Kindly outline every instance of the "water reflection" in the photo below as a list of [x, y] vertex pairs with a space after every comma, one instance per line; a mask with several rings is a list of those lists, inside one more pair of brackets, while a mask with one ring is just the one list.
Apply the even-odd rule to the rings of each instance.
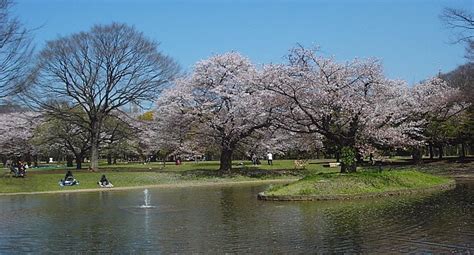
[[396, 252], [431, 253], [464, 253], [473, 252], [474, 236], [474, 181], [459, 183], [455, 190], [430, 195], [399, 198], [335, 202], [279, 202], [257, 201], [256, 194], [265, 189], [266, 185], [252, 186], [162, 189], [149, 189], [152, 209], [137, 208], [143, 203], [143, 190], [27, 196], [0, 197], [0, 253], [23, 252], [59, 253], [72, 252], [142, 253], [148, 252], [179, 253], [201, 252], [206, 253], [222, 253], [226, 252], [247, 253], [339, 253], [391, 253]]
[[311, 238], [316, 233], [322, 237], [317, 243], [321, 245], [316, 248], [328, 252], [379, 252], [383, 253], [392, 252], [436, 252], [463, 252], [472, 251], [474, 241], [473, 206], [474, 188], [471, 183], [461, 183], [455, 190], [437, 193], [427, 196], [410, 196], [412, 197], [346, 202], [312, 203], [302, 207], [302, 218], [314, 228], [306, 232]]

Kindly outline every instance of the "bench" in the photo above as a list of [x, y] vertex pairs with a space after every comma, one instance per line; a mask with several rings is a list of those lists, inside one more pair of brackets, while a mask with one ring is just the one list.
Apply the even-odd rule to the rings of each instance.
[[340, 166], [340, 163], [338, 162], [331, 162], [330, 164], [329, 162], [329, 167], [333, 168], [336, 167]]

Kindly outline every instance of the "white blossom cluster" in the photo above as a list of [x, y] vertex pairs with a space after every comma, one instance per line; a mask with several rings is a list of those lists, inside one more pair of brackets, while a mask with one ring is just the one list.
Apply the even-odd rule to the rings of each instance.
[[27, 153], [31, 155], [35, 153], [35, 149], [31, 142], [34, 135], [34, 132], [41, 120], [38, 114], [33, 112], [14, 112], [12, 113], [4, 113], [0, 114], [0, 154], [13, 156], [14, 155], [23, 155]]
[[[183, 141], [195, 141], [194, 148], [205, 143], [213, 143], [223, 150], [232, 151], [242, 144], [248, 144], [249, 140], [256, 146], [262, 146], [268, 150], [283, 151], [285, 147], [321, 148], [323, 140], [329, 141], [339, 147], [348, 146], [357, 149], [360, 154], [372, 153], [378, 148], [402, 148], [420, 143], [421, 132], [426, 121], [424, 117], [432, 113], [448, 109], [453, 110], [450, 103], [458, 91], [447, 86], [445, 82], [437, 78], [433, 78], [411, 87], [404, 81], [387, 79], [384, 75], [380, 61], [372, 59], [358, 59], [348, 62], [340, 63], [331, 58], [325, 58], [318, 55], [316, 50], [299, 47], [290, 50], [287, 64], [271, 64], [258, 68], [246, 58], [235, 52], [215, 56], [197, 63], [192, 74], [179, 80], [174, 87], [169, 88], [158, 102], [157, 115], [162, 117], [158, 124], [163, 134], [168, 134], [163, 139], [168, 138], [183, 145]], [[269, 128], [280, 130], [268, 136]]]
[[[454, 103], [459, 92], [438, 78], [431, 78], [411, 87], [404, 81], [388, 79], [384, 75], [380, 61], [373, 59], [361, 59], [340, 63], [331, 58], [320, 57], [316, 50], [299, 47], [290, 50], [287, 64], [272, 64], [256, 66], [247, 58], [236, 52], [231, 52], [211, 57], [196, 64], [192, 73], [175, 80], [174, 85], [163, 91], [157, 103], [153, 121], [142, 121], [115, 113], [117, 121], [109, 120], [109, 128], [100, 135], [101, 140], [120, 146], [120, 137], [136, 139], [136, 145], [145, 155], [160, 151], [165, 156], [203, 154], [210, 149], [221, 151], [221, 162], [230, 162], [233, 153], [238, 150], [251, 154], [280, 153], [293, 149], [304, 151], [319, 150], [325, 147], [340, 149], [346, 146], [353, 148], [361, 155], [375, 153], [378, 149], [401, 148], [417, 145], [423, 142], [423, 131], [429, 119], [456, 113], [461, 107]], [[29, 112], [0, 114], [0, 146], [2, 155], [11, 155], [34, 151], [30, 141], [40, 120], [38, 114]], [[121, 128], [121, 121], [138, 131], [130, 135]]]

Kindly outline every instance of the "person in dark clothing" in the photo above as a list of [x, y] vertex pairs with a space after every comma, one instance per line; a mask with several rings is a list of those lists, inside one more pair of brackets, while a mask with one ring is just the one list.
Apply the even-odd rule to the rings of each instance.
[[107, 179], [105, 175], [102, 175], [102, 176], [98, 183], [100, 187], [105, 188], [112, 188], [113, 186], [113, 184]]
[[18, 177], [25, 177], [26, 173], [26, 164], [21, 161], [19, 161], [18, 166]]
[[21, 162], [23, 161], [19, 161], [17, 162], [13, 162], [10, 167], [10, 172], [13, 176], [14, 177], [24, 177], [26, 176], [26, 172], [25, 165]]
[[68, 170], [65, 176], [64, 180], [66, 181], [70, 181], [74, 180], [74, 178], [72, 172], [69, 170]]
[[251, 159], [254, 166], [258, 165], [257, 164], [257, 157], [255, 153], [252, 153]]
[[60, 186], [69, 186], [78, 185], [79, 183], [74, 177], [71, 171], [69, 170], [68, 170], [65, 176], [64, 180], [60, 180], [59, 183]]
[[14, 162], [13, 162], [10, 167], [10, 171], [16, 178], [19, 174], [18, 165]]
[[99, 182], [101, 185], [105, 185], [104, 186], [109, 184], [109, 182], [106, 177], [107, 176], [103, 175], [102, 176]]

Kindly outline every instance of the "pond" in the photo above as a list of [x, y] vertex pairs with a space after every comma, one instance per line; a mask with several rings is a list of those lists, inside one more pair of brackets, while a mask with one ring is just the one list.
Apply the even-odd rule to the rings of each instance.
[[[249, 185], [210, 187], [166, 188], [148, 189], [147, 194], [143, 190], [83, 193], [0, 196], [0, 254], [16, 252], [41, 253], [85, 252], [128, 253], [313, 253], [399, 253], [467, 253], [474, 252], [474, 181], [458, 182], [456, 189], [428, 195], [386, 199], [332, 202], [270, 202], [257, 200], [255, 196], [269, 185]], [[146, 207], [145, 195], [149, 198]]]

